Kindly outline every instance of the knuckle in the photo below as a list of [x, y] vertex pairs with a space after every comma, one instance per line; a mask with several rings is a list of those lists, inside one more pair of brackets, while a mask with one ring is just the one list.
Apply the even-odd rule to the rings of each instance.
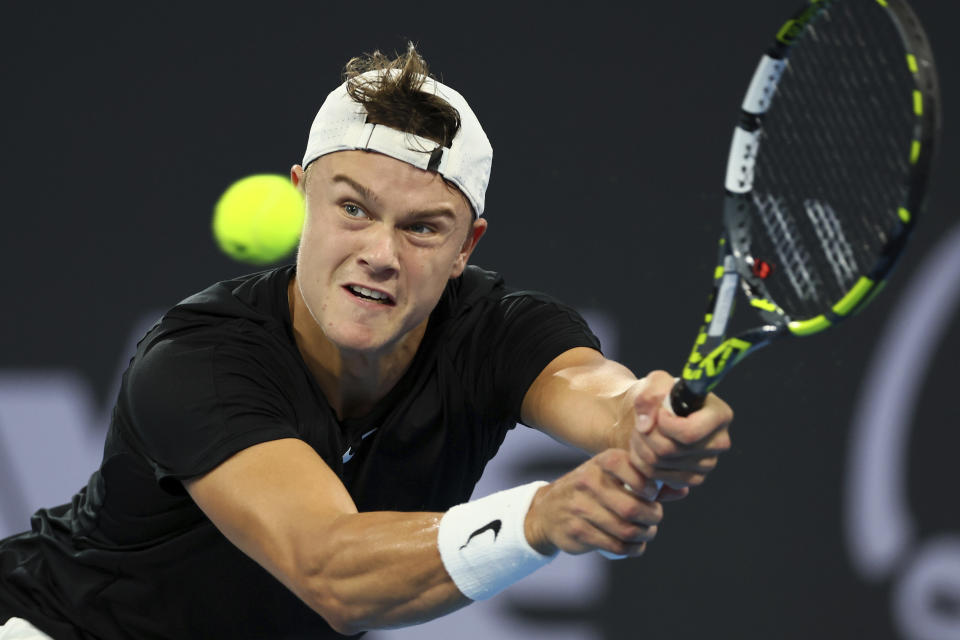
[[569, 512], [574, 518], [581, 519], [586, 516], [587, 510], [579, 501], [574, 500], [568, 507]]
[[721, 399], [722, 413], [725, 423], [729, 423], [733, 421], [734, 416], [734, 412], [731, 406], [722, 400]]
[[589, 478], [582, 475], [577, 475], [573, 480], [573, 485], [575, 490], [580, 491], [584, 491], [589, 489]]
[[697, 473], [699, 474], [694, 474], [689, 477], [686, 483], [691, 486], [697, 486], [702, 485], [706, 478], [705, 474], [701, 474]]
[[627, 545], [628, 550], [624, 554], [636, 556], [642, 555], [646, 550], [646, 542], [642, 542], [637, 544]]
[[571, 479], [571, 483], [574, 490], [578, 493], [591, 490], [592, 484], [598, 470], [590, 467], [581, 467], [573, 472]]
[[653, 540], [658, 530], [656, 526], [653, 525], [645, 527], [636, 526], [631, 528], [631, 529], [624, 538], [624, 540], [635, 543], [640, 542], [647, 542]]
[[632, 522], [640, 520], [644, 514], [644, 507], [638, 502], [635, 501], [630, 504], [619, 511], [618, 515], [624, 520]]
[[619, 514], [622, 519], [633, 524], [632, 526], [645, 527], [659, 523], [662, 519], [663, 512], [660, 504], [656, 502], [649, 502], [651, 503], [637, 501], [625, 509]]
[[624, 449], [618, 449], [612, 448], [606, 450], [600, 454], [600, 460], [606, 469], [617, 466], [625, 462], [629, 454]]
[[646, 376], [653, 380], [659, 382], [668, 382], [672, 384], [674, 378], [671, 374], [664, 370], [653, 370]]
[[616, 554], [621, 555], [628, 555], [631, 551], [632, 545], [623, 541], [614, 539], [613, 541], [608, 544], [609, 550]]
[[662, 370], [655, 370], [648, 373], [643, 380], [647, 383], [642, 386], [638, 396], [647, 402], [663, 395], [665, 388], [669, 388], [673, 383], [673, 376]]
[[649, 505], [650, 515], [650, 519], [652, 524], [657, 524], [661, 522], [664, 516], [664, 512], [662, 504], [658, 502], [654, 502]]
[[732, 445], [732, 441], [730, 436], [728, 432], [724, 431], [722, 434], [718, 445], [720, 449], [726, 451], [730, 449]]
[[643, 527], [638, 525], [629, 525], [621, 528], [618, 532], [618, 537], [623, 541], [628, 542], [647, 541], [647, 527]]
[[579, 521], [574, 521], [567, 526], [567, 537], [578, 543], [583, 543], [587, 535], [587, 530], [583, 523]]

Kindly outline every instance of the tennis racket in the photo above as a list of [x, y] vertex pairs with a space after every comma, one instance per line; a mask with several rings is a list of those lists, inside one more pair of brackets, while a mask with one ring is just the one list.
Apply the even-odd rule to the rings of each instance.
[[[706, 314], [682, 373], [669, 395], [672, 410], [683, 417], [702, 407], [707, 394], [746, 356], [780, 339], [815, 335], [858, 313], [881, 289], [902, 252], [923, 208], [940, 122], [940, 99], [937, 75], [927, 36], [911, 8], [902, 0], [812, 0], [779, 29], [751, 79], [730, 146], [722, 211], [723, 226]], [[760, 323], [732, 336], [727, 333], [739, 288]]]

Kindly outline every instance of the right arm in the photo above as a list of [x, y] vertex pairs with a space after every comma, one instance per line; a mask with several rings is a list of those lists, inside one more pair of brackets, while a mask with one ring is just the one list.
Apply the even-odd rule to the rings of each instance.
[[440, 513], [373, 512], [360, 514], [343, 484], [309, 445], [295, 438], [260, 443], [236, 454], [211, 471], [184, 483], [189, 494], [216, 526], [237, 547], [261, 565], [342, 634], [352, 634], [365, 629], [415, 623], [443, 615], [469, 603], [446, 574], [436, 545]]
[[[236, 454], [206, 474], [183, 483], [190, 495], [216, 526], [238, 548], [259, 563], [339, 632], [349, 634], [368, 629], [408, 625], [439, 617], [470, 603], [446, 572], [436, 542], [442, 513], [377, 512], [359, 513], [344, 485], [309, 445], [297, 439], [284, 439], [257, 444]], [[620, 554], [639, 555], [654, 533], [661, 514], [660, 505], [643, 501], [623, 488], [624, 483], [642, 487], [642, 479], [622, 452], [604, 452], [539, 491], [534, 505], [525, 516], [524, 529], [528, 543], [539, 552], [548, 554], [558, 549], [575, 554], [600, 548]]]

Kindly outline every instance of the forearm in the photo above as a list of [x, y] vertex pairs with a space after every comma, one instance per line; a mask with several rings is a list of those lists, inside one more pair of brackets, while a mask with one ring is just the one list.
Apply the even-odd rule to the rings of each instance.
[[437, 548], [437, 534], [441, 513], [372, 512], [342, 515], [323, 532], [324, 542], [308, 553], [296, 585], [290, 585], [296, 593], [329, 621], [338, 631], [352, 633], [366, 629], [402, 626], [435, 618], [469, 604], [470, 600], [461, 594], [445, 570]]
[[335, 629], [352, 631], [410, 624], [443, 615], [473, 600], [487, 599], [552, 560], [556, 549], [545, 551], [539, 549], [548, 545], [543, 528], [528, 522], [528, 512], [538, 493], [549, 485], [539, 481], [504, 490], [452, 508], [438, 518], [438, 514], [378, 513], [346, 515], [332, 523], [320, 553], [324, 560], [313, 568], [312, 584], [321, 592], [311, 594], [321, 612], [336, 619]]
[[616, 362], [604, 359], [598, 352], [586, 349], [575, 349], [555, 360], [538, 378], [525, 399], [523, 409], [523, 422], [566, 443], [593, 454], [609, 448], [628, 448], [634, 415], [631, 409], [637, 378], [628, 368]]

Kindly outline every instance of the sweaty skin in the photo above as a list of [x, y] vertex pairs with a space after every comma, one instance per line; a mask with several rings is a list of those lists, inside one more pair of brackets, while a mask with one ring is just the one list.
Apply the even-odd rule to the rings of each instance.
[[[312, 163], [306, 182], [301, 166], [292, 167], [291, 180], [306, 193], [307, 216], [298, 261], [297, 278], [288, 289], [297, 346], [335, 412], [340, 418], [364, 415], [393, 387], [413, 358], [431, 313], [449, 279], [460, 275], [487, 225], [475, 220], [465, 198], [438, 175], [376, 153], [349, 151], [327, 155]], [[436, 545], [440, 513], [359, 512], [342, 483], [308, 444], [294, 438], [261, 443], [238, 453], [208, 473], [184, 484], [193, 499], [230, 541], [273, 574], [341, 634], [410, 624], [438, 617], [469, 603], [446, 574]], [[596, 455], [538, 491], [524, 524], [528, 542], [542, 552], [584, 553], [598, 548], [628, 556], [642, 553], [662, 516], [662, 506], [639, 495], [653, 478], [669, 481], [660, 499], [681, 497], [714, 467], [718, 453], [729, 446], [730, 408], [713, 395], [702, 410], [684, 419], [669, 415], [658, 407], [674, 380], [661, 371], [639, 380], [627, 369], [590, 349], [573, 349], [557, 357], [536, 379], [522, 401], [523, 422]], [[362, 299], [350, 291], [351, 285], [387, 298], [387, 303]]]

